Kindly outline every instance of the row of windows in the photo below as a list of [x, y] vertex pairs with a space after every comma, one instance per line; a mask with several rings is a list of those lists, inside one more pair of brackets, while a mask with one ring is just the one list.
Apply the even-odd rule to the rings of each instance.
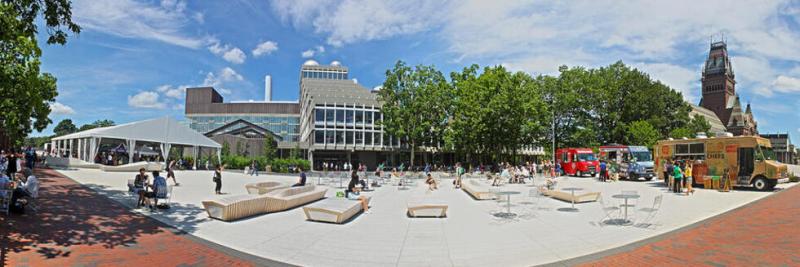
[[[299, 134], [299, 125], [274, 125], [254, 123], [255, 124], [272, 132], [279, 135], [284, 134]], [[190, 128], [191, 128], [201, 133], [206, 133], [216, 129], [225, 125], [225, 123], [195, 123], [193, 122], [189, 124]]]
[[316, 104], [315, 107], [328, 107], [349, 108], [362, 109], [371, 110], [380, 110], [378, 109], [380, 108], [371, 106], [354, 104], [342, 104], [328, 103], [325, 103], [321, 104]]
[[353, 124], [351, 123], [362, 124], [373, 124], [373, 122], [381, 120], [381, 113], [377, 111], [354, 110], [334, 109], [329, 109], [315, 108], [315, 124], [318, 123], [331, 122]]
[[343, 80], [347, 80], [348, 78], [348, 73], [344, 72], [335, 72], [319, 71], [315, 71], [306, 70], [302, 71], [302, 78], [326, 79]]
[[705, 91], [722, 91], [724, 88], [724, 86], [720, 84], [718, 85], [708, 85], [704, 87]]
[[346, 131], [340, 130], [314, 130], [314, 143], [318, 144], [361, 145], [372, 145], [379, 146], [382, 144], [385, 146], [390, 146], [390, 140], [395, 146], [399, 146], [399, 140], [392, 140], [388, 136], [384, 136], [379, 132]]
[[256, 124], [300, 124], [300, 118], [296, 116], [233, 116], [198, 116], [186, 117], [190, 122], [201, 123], [229, 123], [241, 119]]

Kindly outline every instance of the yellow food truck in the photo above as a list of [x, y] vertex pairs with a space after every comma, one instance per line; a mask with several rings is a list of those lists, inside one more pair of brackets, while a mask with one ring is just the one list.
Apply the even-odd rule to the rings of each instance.
[[769, 140], [756, 136], [737, 136], [733, 137], [719, 137], [658, 141], [654, 148], [656, 172], [663, 180], [664, 170], [664, 164], [666, 160], [690, 160], [702, 162], [704, 168], [702, 177], [694, 177], [693, 184], [701, 183], [706, 177], [721, 177], [725, 169], [729, 170], [729, 175], [735, 175], [731, 184], [735, 186], [752, 186], [759, 190], [772, 190], [776, 184], [788, 181], [788, 175], [787, 166], [774, 160], [774, 154]]

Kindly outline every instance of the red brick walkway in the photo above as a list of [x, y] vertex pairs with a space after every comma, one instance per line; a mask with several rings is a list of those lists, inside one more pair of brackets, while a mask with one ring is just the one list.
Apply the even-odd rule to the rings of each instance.
[[800, 266], [800, 185], [786, 190], [722, 215], [715, 217], [687, 230], [669, 234], [657, 241], [647, 244], [585, 264], [591, 266], [658, 266], [662, 265], [681, 266]]
[[254, 263], [225, 253], [208, 245], [167, 229], [155, 220], [142, 215], [130, 212], [127, 208], [51, 170], [40, 170], [35, 171], [41, 182], [39, 205], [39, 211], [35, 214], [0, 216], [0, 266], [176, 266], [180, 265], [203, 266], [250, 266]]

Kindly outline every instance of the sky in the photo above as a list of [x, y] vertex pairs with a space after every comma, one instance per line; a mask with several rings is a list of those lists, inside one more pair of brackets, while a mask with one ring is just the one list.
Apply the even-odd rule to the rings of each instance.
[[556, 74], [559, 65], [595, 67], [605, 66], [620, 60], [647, 73], [682, 93], [687, 101], [697, 104], [700, 99], [700, 75], [712, 40], [726, 40], [737, 80], [736, 89], [744, 103], [751, 103], [760, 132], [789, 132], [795, 144], [800, 144], [800, 22], [800, 1], [783, 0], [693, 1], [572, 1], [419, 1], [345, 0], [205, 1], [73, 0], [73, 20], [82, 27], [81, 33], [70, 38], [65, 46], [45, 45], [45, 30], [40, 31], [40, 45], [43, 49], [42, 70], [57, 76], [59, 95], [51, 106], [53, 124], [38, 135], [51, 134], [54, 125], [68, 117], [78, 126], [100, 119], [110, 119], [120, 123], [165, 116], [182, 120], [185, 87], [214, 86], [227, 101], [263, 100], [264, 96], [264, 75], [272, 75], [274, 100], [296, 101], [299, 93], [299, 68], [306, 60], [313, 59], [325, 65], [335, 60], [350, 68], [350, 77], [367, 88], [380, 86], [388, 69], [399, 59], [411, 64], [434, 65], [446, 74], [472, 64], [497, 65], [532, 74]]

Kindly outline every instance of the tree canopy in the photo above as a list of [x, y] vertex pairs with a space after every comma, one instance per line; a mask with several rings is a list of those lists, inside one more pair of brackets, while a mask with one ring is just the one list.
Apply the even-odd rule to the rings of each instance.
[[40, 72], [40, 58], [42, 53], [37, 43], [37, 17], [41, 15], [48, 34], [47, 44], [65, 44], [68, 36], [67, 32], [80, 33], [80, 27], [71, 21], [71, 3], [67, 0], [17, 0], [15, 1], [0, 1], [0, 50], [0, 126], [11, 142], [18, 144], [34, 129], [40, 131], [47, 127], [52, 121], [48, 117], [51, 111], [49, 103], [53, 102], [57, 94], [56, 78], [52, 74]]
[[71, 119], [64, 119], [57, 124], [53, 130], [56, 136], [60, 136], [69, 134], [74, 133], [78, 131], [78, 129], [73, 123]]
[[594, 147], [611, 143], [652, 146], [657, 140], [677, 136], [693, 137], [696, 132], [708, 132], [710, 126], [701, 115], [690, 118], [691, 107], [679, 92], [652, 78], [648, 74], [619, 62], [598, 68], [560, 66], [558, 76], [542, 75], [534, 77], [522, 72], [510, 72], [502, 66], [481, 67], [477, 65], [471, 65], [458, 72], [451, 73], [449, 82], [432, 66], [410, 67], [400, 60], [387, 72], [383, 88], [379, 93], [379, 100], [383, 102], [383, 127], [388, 134], [398, 137], [411, 149], [412, 155], [421, 146], [431, 146], [465, 156], [468, 161], [501, 161], [513, 158], [521, 149], [550, 144], [554, 137], [558, 147]]
[[115, 124], [116, 123], [112, 120], [105, 119], [103, 120], [97, 120], [92, 123], [82, 125], [79, 129], [79, 131], [82, 131], [96, 128], [114, 126]]

